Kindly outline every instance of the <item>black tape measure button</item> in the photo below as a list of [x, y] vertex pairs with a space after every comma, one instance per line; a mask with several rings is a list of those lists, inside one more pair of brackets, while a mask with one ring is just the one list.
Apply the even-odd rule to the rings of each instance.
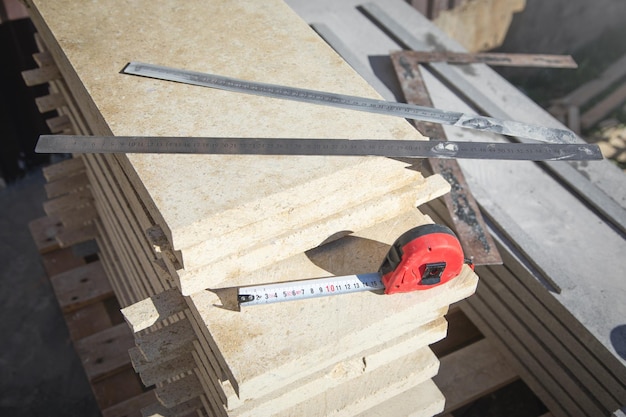
[[426, 264], [421, 280], [420, 285], [432, 285], [440, 283], [441, 277], [442, 276], [446, 266], [446, 262], [439, 262], [433, 263]]

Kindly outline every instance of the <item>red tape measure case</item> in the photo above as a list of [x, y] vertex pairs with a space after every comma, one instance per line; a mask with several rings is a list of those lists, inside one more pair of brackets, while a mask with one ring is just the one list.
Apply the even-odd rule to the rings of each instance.
[[459, 241], [453, 231], [442, 225], [436, 224], [420, 225], [408, 231], [399, 237], [393, 244], [379, 269], [385, 289], [385, 294], [390, 294], [429, 289], [447, 282], [459, 275], [465, 261], [463, 251]]

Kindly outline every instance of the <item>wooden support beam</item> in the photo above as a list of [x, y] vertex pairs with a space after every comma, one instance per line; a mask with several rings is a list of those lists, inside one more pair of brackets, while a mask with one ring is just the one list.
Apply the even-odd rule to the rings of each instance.
[[134, 344], [134, 340], [131, 333], [125, 323], [121, 323], [106, 330], [84, 338], [75, 342], [76, 350], [83, 364], [87, 376], [90, 381], [97, 381], [105, 378], [125, 368], [131, 368], [130, 359], [128, 355], [128, 351]]

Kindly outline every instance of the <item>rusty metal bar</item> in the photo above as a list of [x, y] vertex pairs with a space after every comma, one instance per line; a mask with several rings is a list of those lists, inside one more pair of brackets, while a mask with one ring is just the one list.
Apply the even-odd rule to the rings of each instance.
[[[441, 159], [437, 160], [430, 158], [429, 162], [433, 172], [442, 175], [451, 185], [451, 192], [443, 196], [446, 206], [454, 224], [454, 228], [466, 255], [471, 258], [476, 265], [501, 264], [502, 260], [493, 240], [489, 233], [477, 203], [474, 199], [457, 161], [449, 159]], [[391, 53], [391, 59], [407, 103], [425, 106], [432, 106], [432, 102], [422, 78], [418, 62], [407, 56], [408, 51]], [[442, 126], [434, 123], [415, 121], [414, 125], [424, 136], [445, 140], [446, 136]]]

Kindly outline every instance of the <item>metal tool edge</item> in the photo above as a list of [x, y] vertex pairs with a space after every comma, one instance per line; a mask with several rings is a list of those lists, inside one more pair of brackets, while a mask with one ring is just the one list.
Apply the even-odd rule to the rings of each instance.
[[35, 149], [36, 153], [163, 153], [233, 155], [281, 155], [304, 156], [376, 156], [406, 158], [441, 158], [543, 161], [552, 160], [599, 160], [603, 159], [599, 146], [591, 144], [568, 144], [438, 141], [379, 139], [322, 139], [300, 138], [243, 138], [217, 137], [173, 137], [41, 135]]
[[230, 77], [133, 61], [128, 63], [120, 72], [126, 74], [230, 91], [335, 107], [438, 123], [447, 125], [552, 143], [580, 143], [580, 139], [570, 130], [540, 126], [514, 121], [500, 120], [489, 117], [439, 109], [435, 108], [348, 95], [266, 83], [242, 80]]

